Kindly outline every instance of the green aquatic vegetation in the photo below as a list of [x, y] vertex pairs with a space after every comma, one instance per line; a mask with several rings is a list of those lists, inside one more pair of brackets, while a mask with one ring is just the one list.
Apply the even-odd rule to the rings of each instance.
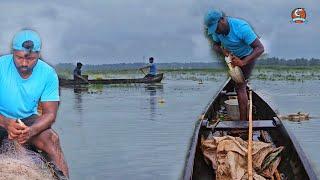
[[[274, 81], [284, 81], [282, 80], [291, 81], [314, 80], [320, 80], [320, 66], [310, 67], [309, 66], [303, 67], [274, 66], [256, 66], [252, 74], [251, 79], [267, 80]], [[165, 73], [165, 79], [178, 80], [191, 80], [196, 81], [208, 79], [209, 80], [216, 80], [222, 77], [227, 77], [227, 70], [224, 68], [207, 68], [205, 69], [159, 69], [159, 73]], [[141, 71], [133, 69], [128, 70], [119, 70], [97, 71], [83, 71], [83, 74], [88, 75], [89, 79], [120, 78], [140, 78], [144, 76], [144, 75]], [[72, 72], [64, 70], [57, 70], [59, 77], [66, 78], [72, 78]]]
[[102, 92], [105, 86], [106, 85], [100, 84], [94, 84], [90, 85], [90, 88], [91, 92]]
[[256, 79], [263, 80], [267, 80], [268, 78], [269, 77], [265, 74], [257, 74], [259, 75], [255, 76]]

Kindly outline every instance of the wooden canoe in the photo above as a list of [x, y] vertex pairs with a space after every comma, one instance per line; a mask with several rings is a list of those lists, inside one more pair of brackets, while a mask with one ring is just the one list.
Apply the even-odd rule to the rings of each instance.
[[[140, 83], [158, 83], [162, 81], [163, 77], [163, 73], [159, 73], [161, 74], [158, 74], [154, 77], [143, 78], [131, 79], [103, 79], [93, 80], [89, 80], [87, 81], [91, 84], [121, 84]], [[79, 80], [80, 81], [76, 81], [71, 79], [65, 79], [59, 78], [59, 82], [60, 86], [72, 85], [85, 84], [83, 85], [88, 84], [87, 82]]]
[[[283, 179], [298, 180], [309, 180], [307, 179], [315, 180], [317, 179], [316, 175], [310, 163], [296, 139], [293, 134], [286, 130], [281, 121], [269, 105], [259, 96], [254, 92], [252, 92], [253, 100], [253, 131], [259, 131], [263, 130], [268, 136], [273, 144], [277, 147], [284, 146], [284, 149], [281, 154], [281, 161], [278, 167], [280, 174], [286, 178]], [[205, 162], [203, 154], [200, 148], [200, 140], [202, 136], [206, 137], [210, 132], [217, 131], [232, 131], [235, 129], [248, 129], [248, 121], [221, 121], [214, 127], [210, 126], [210, 122], [215, 119], [224, 101], [227, 100], [229, 95], [235, 95], [234, 89], [235, 85], [233, 81], [230, 78], [224, 85], [222, 89], [216, 94], [205, 109], [199, 122], [196, 123], [195, 130], [190, 145], [189, 151], [187, 156], [182, 179], [187, 180], [193, 179], [194, 180], [210, 180], [215, 179], [215, 173], [212, 167]]]

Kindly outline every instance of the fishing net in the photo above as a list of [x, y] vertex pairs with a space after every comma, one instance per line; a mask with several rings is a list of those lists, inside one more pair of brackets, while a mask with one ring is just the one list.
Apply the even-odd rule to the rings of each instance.
[[48, 164], [45, 160], [43, 156], [31, 150], [27, 149], [16, 142], [7, 139], [3, 139], [0, 145], [0, 180], [51, 180], [55, 179], [51, 170]]
[[[247, 171], [247, 149], [248, 143], [240, 138], [238, 137], [226, 136], [221, 137], [215, 137], [208, 139], [201, 138], [201, 148], [205, 157], [206, 163], [211, 164], [216, 173], [216, 180], [226, 180], [231, 179], [244, 180], [248, 178]], [[252, 153], [253, 157], [253, 179], [258, 180], [263, 180], [272, 178], [280, 162], [280, 154], [284, 147], [279, 147], [277, 148], [273, 147], [271, 143], [266, 143], [258, 141], [254, 141]]]

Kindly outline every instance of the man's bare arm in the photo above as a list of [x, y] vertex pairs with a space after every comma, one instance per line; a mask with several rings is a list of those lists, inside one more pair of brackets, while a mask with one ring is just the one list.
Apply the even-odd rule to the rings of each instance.
[[258, 38], [257, 38], [249, 45], [253, 48], [253, 52], [249, 55], [243, 59], [244, 65], [249, 64], [257, 59], [264, 51], [264, 47]]
[[221, 43], [211, 42], [213, 43], [213, 47], [214, 51], [220, 55], [224, 55], [223, 51], [221, 47]]
[[0, 126], [6, 129], [7, 126], [9, 122], [7, 121], [10, 120], [1, 114], [0, 115]]
[[88, 83], [90, 82], [82, 76], [80, 75], [75, 74], [73, 75], [79, 78], [85, 82]]
[[151, 65], [149, 65], [139, 68], [141, 70], [146, 69], [151, 67]]
[[34, 130], [34, 135], [38, 134], [47, 129], [51, 127], [55, 121], [59, 104], [59, 102], [57, 101], [50, 101], [46, 102], [42, 102], [42, 115], [37, 118], [32, 126], [31, 125], [33, 132]]
[[42, 102], [42, 106], [43, 110], [42, 111], [42, 115], [36, 118], [33, 124], [29, 127], [25, 126], [25, 128], [22, 132], [22, 136], [21, 134], [18, 139], [19, 143], [23, 144], [23, 143], [27, 142], [30, 138], [39, 134], [45, 130], [51, 127], [55, 121], [57, 113], [59, 103], [56, 101], [50, 101], [48, 102]]
[[14, 119], [8, 118], [4, 116], [1, 113], [0, 115], [0, 126], [1, 126], [7, 130], [9, 140], [10, 139], [15, 139], [21, 134], [23, 129], [24, 129], [24, 127], [17, 123], [16, 124], [16, 119]]

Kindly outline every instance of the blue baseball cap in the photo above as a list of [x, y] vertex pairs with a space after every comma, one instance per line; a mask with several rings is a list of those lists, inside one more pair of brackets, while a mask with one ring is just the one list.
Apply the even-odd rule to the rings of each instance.
[[216, 10], [209, 10], [205, 16], [204, 18], [204, 22], [205, 24], [208, 28], [208, 35], [212, 34], [216, 31], [219, 20], [223, 17], [223, 15], [222, 11]]
[[16, 50], [33, 51], [33, 52], [40, 51], [41, 49], [41, 41], [40, 37], [38, 33], [32, 30], [23, 30], [17, 33], [16, 33], [13, 39], [12, 46], [13, 49]]

